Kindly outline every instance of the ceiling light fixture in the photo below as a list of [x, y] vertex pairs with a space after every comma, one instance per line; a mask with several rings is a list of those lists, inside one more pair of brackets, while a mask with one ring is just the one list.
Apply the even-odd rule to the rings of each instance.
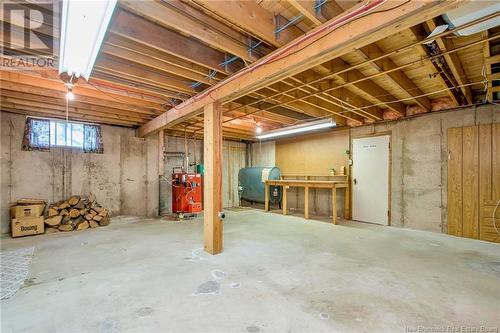
[[64, 0], [62, 4], [62, 13], [61, 38], [59, 56], [59, 75], [65, 74], [69, 77], [82, 77], [88, 80], [105, 35], [117, 1], [113, 0], [87, 1], [80, 1]]
[[75, 96], [72, 91], [73, 90], [68, 90], [68, 92], [66, 94], [66, 98], [69, 100], [74, 100]]
[[75, 96], [72, 90], [73, 88], [73, 84], [67, 83], [65, 85], [67, 89], [66, 98], [68, 100], [74, 100]]
[[261, 134], [262, 132], [262, 128], [260, 124], [258, 123], [256, 127], [255, 131], [257, 134]]
[[322, 129], [334, 127], [336, 126], [336, 122], [330, 119], [323, 120], [315, 121], [305, 123], [300, 125], [291, 126], [271, 131], [268, 132], [261, 135], [255, 136], [259, 139], [266, 139], [294, 134], [312, 131]]

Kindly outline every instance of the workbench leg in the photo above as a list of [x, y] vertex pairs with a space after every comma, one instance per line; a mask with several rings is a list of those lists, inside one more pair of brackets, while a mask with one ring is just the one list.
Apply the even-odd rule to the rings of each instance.
[[305, 187], [304, 190], [304, 215], [305, 219], [309, 219], [309, 187]]
[[264, 187], [265, 185], [265, 210], [266, 212], [269, 211], [269, 185], [265, 184]]
[[350, 190], [348, 185], [346, 188], [345, 186], [345, 190], [344, 209], [344, 213], [346, 221], [351, 219], [350, 204]]
[[333, 224], [337, 224], [337, 204], [336, 191], [336, 187], [333, 187], [332, 190], [332, 208]]
[[287, 190], [286, 186], [283, 186], [282, 189], [282, 194], [283, 192], [282, 199], [282, 203], [283, 215], [287, 215]]

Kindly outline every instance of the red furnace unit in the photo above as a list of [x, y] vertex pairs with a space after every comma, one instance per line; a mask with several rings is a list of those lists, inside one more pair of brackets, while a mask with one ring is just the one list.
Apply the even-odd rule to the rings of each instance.
[[202, 181], [201, 174], [195, 173], [172, 173], [172, 212], [179, 214], [194, 214], [202, 212]]

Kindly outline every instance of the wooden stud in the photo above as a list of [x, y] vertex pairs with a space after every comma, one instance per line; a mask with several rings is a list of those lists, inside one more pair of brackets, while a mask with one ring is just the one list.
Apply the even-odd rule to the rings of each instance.
[[347, 220], [351, 219], [350, 200], [350, 186], [346, 186], [345, 188], [344, 207], [344, 218]]
[[222, 252], [223, 246], [223, 224], [219, 214], [222, 212], [222, 109], [220, 103], [216, 102], [204, 106], [204, 163], [205, 167], [204, 188], [204, 247], [205, 251], [211, 254], [217, 254]]
[[282, 205], [283, 215], [287, 215], [287, 186], [283, 186], [282, 189]]
[[306, 186], [304, 189], [304, 213], [305, 219], [309, 219], [309, 187]]
[[316, 26], [321, 25], [323, 22], [316, 15], [315, 11], [313, 7], [313, 3], [307, 3], [303, 1], [297, 0], [288, 0], [288, 4], [289, 3], [297, 10]]
[[334, 186], [332, 189], [332, 215], [333, 217], [332, 222], [335, 226], [337, 223], [337, 195], [336, 190], [338, 189]]
[[269, 185], [268, 185], [264, 183], [265, 189], [265, 210], [266, 212], [269, 211], [269, 199], [270, 201], [269, 194], [270, 194], [269, 191]]

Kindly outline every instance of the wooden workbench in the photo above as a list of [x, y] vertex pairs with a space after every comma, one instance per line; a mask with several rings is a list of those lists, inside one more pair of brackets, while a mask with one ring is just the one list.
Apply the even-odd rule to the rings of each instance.
[[349, 204], [350, 190], [347, 175], [343, 180], [303, 180], [299, 179], [279, 180], [265, 180], [265, 211], [269, 211], [269, 186], [278, 186], [282, 187], [282, 206], [283, 214], [287, 215], [287, 189], [290, 187], [303, 187], [305, 192], [304, 197], [304, 215], [307, 220], [309, 217], [309, 188], [324, 188], [331, 189], [332, 193], [332, 206], [333, 224], [337, 224], [337, 216], [336, 212], [337, 204], [337, 189], [344, 189], [345, 191], [344, 209], [345, 217], [348, 218], [350, 213], [349, 209], [350, 205]]

